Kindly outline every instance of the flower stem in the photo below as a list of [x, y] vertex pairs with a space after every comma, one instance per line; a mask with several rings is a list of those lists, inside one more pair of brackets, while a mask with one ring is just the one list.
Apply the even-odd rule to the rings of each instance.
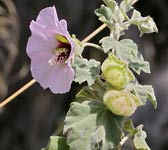
[[103, 52], [105, 51], [102, 49], [103, 48], [98, 45], [93, 43], [91, 43], [87, 42], [82, 45], [85, 47], [92, 47], [97, 49]]
[[[34, 84], [36, 81], [37, 80], [33, 79], [30, 81], [21, 88], [6, 99], [0, 103], [0, 108], [4, 107], [6, 105], [19, 95], [22, 93]], [[84, 39], [83, 38], [82, 43], [85, 43], [91, 39], [104, 29], [106, 26], [104, 23], [103, 25], [102, 25], [90, 34]]]

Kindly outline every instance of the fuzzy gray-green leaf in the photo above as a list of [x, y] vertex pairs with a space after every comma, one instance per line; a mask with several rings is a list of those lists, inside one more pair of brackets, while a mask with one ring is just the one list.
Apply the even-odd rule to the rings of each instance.
[[50, 141], [47, 147], [40, 150], [69, 150], [69, 148], [67, 144], [66, 143], [66, 138], [57, 136], [51, 136], [50, 139]]
[[138, 0], [123, 0], [120, 5], [120, 7], [123, 11], [128, 12], [131, 8], [132, 10], [132, 5], [136, 3]]
[[110, 9], [111, 8], [106, 7], [105, 5], [101, 5], [101, 7], [100, 8], [95, 10], [95, 14], [99, 17], [99, 20], [106, 24], [110, 29], [112, 28], [112, 24], [113, 22], [112, 17], [112, 13]]
[[134, 141], [133, 139], [134, 145], [136, 148], [136, 149], [141, 150], [151, 150], [147, 144], [145, 140], [147, 136], [145, 131], [142, 130], [142, 127], [144, 126], [141, 125], [137, 127], [137, 131], [138, 131], [134, 136]]
[[112, 114], [109, 110], [107, 110], [103, 103], [99, 101], [86, 101], [82, 103], [75, 103], [77, 102], [72, 103], [71, 107], [68, 113], [67, 114], [65, 121], [64, 132], [67, 136], [67, 143], [70, 147], [70, 150], [95, 150], [95, 147], [105, 149], [112, 149], [116, 147], [119, 144], [121, 137], [123, 125], [123, 117], [116, 116]]
[[132, 24], [136, 25], [140, 31], [141, 35], [141, 36], [145, 33], [149, 33], [158, 32], [157, 26], [156, 25], [153, 19], [149, 16], [146, 17], [142, 17], [140, 12], [136, 10], [134, 10], [131, 18], [130, 22], [132, 22]]
[[98, 73], [99, 75], [100, 69], [100, 62], [97, 61], [92, 59], [88, 61], [89, 60], [80, 57], [76, 57], [72, 66], [74, 69], [75, 73], [75, 77], [74, 81], [80, 83], [80, 84], [86, 81], [89, 84], [87, 85], [92, 85], [97, 77]]
[[134, 70], [137, 74], [140, 74], [141, 72], [142, 71], [146, 73], [150, 73], [150, 65], [148, 61], [144, 61], [144, 60], [143, 56], [139, 53], [138, 53], [137, 57], [133, 57], [131, 58], [130, 56], [129, 63], [129, 67]]
[[76, 95], [75, 101], [80, 101], [78, 102], [87, 101], [97, 100], [102, 101], [104, 93], [105, 93], [106, 89], [105, 87], [106, 85], [104, 84], [107, 84], [103, 82], [99, 79], [98, 78], [92, 86], [86, 86], [82, 88], [83, 89], [79, 91]]
[[137, 53], [137, 47], [136, 43], [135, 43], [131, 40], [130, 39], [126, 39], [119, 41], [116, 40], [111, 37], [107, 36], [109, 37], [105, 37], [100, 40], [100, 43], [102, 43], [102, 46], [106, 54], [109, 50], [110, 50], [114, 48], [120, 57], [120, 58], [127, 59], [128, 59], [128, 56], [124, 56], [126, 51], [128, 54], [126, 55], [132, 54], [136, 55]]
[[154, 92], [153, 87], [150, 85], [142, 85], [138, 84], [140, 85], [131, 85], [133, 86], [129, 89], [133, 91], [138, 98], [142, 101], [143, 105], [145, 105], [148, 98], [150, 100], [154, 107], [155, 109], [157, 106], [157, 102]]
[[95, 14], [99, 17], [99, 20], [103, 22], [103, 23], [107, 25], [107, 26], [112, 32], [114, 24], [116, 23], [118, 24], [119, 22], [119, 24], [123, 22], [127, 16], [125, 12], [120, 9], [118, 5], [115, 1], [116, 0], [103, 0], [106, 5], [105, 7], [105, 5], [101, 5], [101, 7], [100, 8], [95, 10]]
[[116, 55], [120, 60], [125, 61], [129, 63], [129, 67], [135, 71], [136, 73], [140, 74], [141, 72], [142, 71], [146, 73], [150, 73], [150, 66], [148, 62], [144, 60], [142, 56], [138, 51], [137, 45], [134, 41], [129, 39], [125, 39], [120, 41], [118, 41], [110, 37], [105, 37], [100, 40], [100, 43], [102, 43], [102, 47], [105, 53], [109, 52], [112, 48], [113, 50], [114, 48]]

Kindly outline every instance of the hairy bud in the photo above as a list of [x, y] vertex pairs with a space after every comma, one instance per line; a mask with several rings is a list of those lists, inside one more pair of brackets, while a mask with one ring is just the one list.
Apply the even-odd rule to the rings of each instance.
[[121, 61], [115, 56], [111, 54], [110, 53], [108, 57], [103, 63], [101, 69], [103, 73], [105, 80], [110, 83], [113, 87], [117, 89], [121, 89], [125, 87], [127, 83], [134, 80], [135, 79], [133, 74], [132, 73], [128, 68], [128, 65], [125, 63]]
[[103, 98], [103, 100], [105, 104], [114, 114], [122, 116], [130, 116], [134, 113], [138, 106], [142, 105], [138, 98], [134, 95], [130, 93], [131, 92], [125, 90], [121, 91], [113, 90], [109, 90], [111, 91], [106, 92]]

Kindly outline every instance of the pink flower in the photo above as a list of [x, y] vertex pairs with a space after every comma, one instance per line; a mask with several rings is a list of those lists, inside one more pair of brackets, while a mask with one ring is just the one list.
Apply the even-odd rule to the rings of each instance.
[[72, 57], [74, 56], [74, 48], [75, 46], [67, 30], [67, 22], [64, 20], [58, 20], [58, 18], [56, 10], [54, 6], [53, 7], [49, 7], [42, 10], [40, 12], [36, 20], [37, 21], [32, 21], [30, 25], [30, 28], [32, 35], [29, 37], [27, 45], [27, 53], [28, 55], [31, 59], [31, 72], [33, 77], [44, 89], [49, 88], [54, 93], [65, 93], [69, 91], [71, 86], [71, 84], [74, 78], [74, 71], [70, 65]]

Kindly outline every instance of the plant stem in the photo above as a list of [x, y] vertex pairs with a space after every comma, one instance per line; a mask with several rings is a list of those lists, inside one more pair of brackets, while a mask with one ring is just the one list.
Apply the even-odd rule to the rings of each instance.
[[[21, 88], [6, 99], [1, 102], [0, 104], [0, 108], [4, 107], [6, 105], [19, 95], [22, 93], [34, 84], [36, 81], [37, 80], [33, 79], [30, 81]], [[94, 31], [81, 41], [83, 43], [85, 43], [91, 39], [104, 29], [106, 26], [104, 23], [103, 25], [102, 25]]]
[[121, 150], [121, 148], [125, 143], [128, 139], [132, 137], [132, 134], [129, 134], [123, 138], [120, 143], [118, 147], [118, 150]]
[[129, 139], [129, 136], [127, 136], [123, 138], [120, 143], [121, 146], [125, 144], [124, 143]]
[[83, 46], [86, 47], [92, 47], [97, 49], [101, 51], [102, 52], [104, 52], [104, 50], [102, 49], [103, 48], [98, 45], [93, 43], [86, 42], [88, 43], [84, 43]]
[[94, 31], [84, 39], [83, 38], [82, 43], [85, 43], [91, 39], [104, 29], [106, 26], [104, 23], [103, 25], [102, 25]]
[[11, 101], [16, 97], [22, 93], [27, 89], [33, 85], [36, 81], [33, 79], [30, 81], [21, 88], [16, 92], [10, 96], [1, 103], [0, 104], [0, 108], [1, 108], [7, 104]]

